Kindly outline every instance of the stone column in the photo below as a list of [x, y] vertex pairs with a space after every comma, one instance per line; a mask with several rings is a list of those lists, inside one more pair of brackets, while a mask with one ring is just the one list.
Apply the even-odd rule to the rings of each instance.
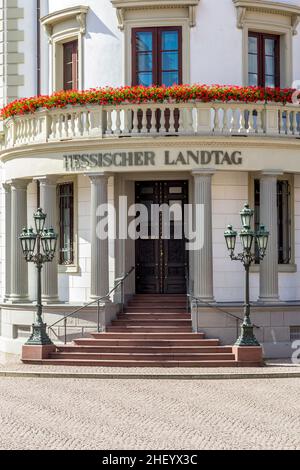
[[202, 213], [204, 218], [199, 222], [202, 224], [200, 230], [203, 230], [203, 248], [194, 251], [194, 295], [207, 302], [214, 302], [213, 287], [213, 264], [212, 241], [212, 181], [213, 171], [208, 169], [206, 170], [197, 170], [193, 171], [194, 181], [194, 204], [203, 205]]
[[10, 295], [11, 289], [11, 184], [2, 184], [5, 192], [5, 293], [4, 300], [8, 300]]
[[[53, 227], [56, 233], [58, 233], [57, 222], [57, 208], [56, 185], [56, 177], [49, 177], [47, 176], [38, 178], [40, 185], [40, 206], [47, 215], [45, 226], [47, 228]], [[56, 255], [52, 262], [44, 264], [42, 271], [42, 297], [43, 303], [53, 303], [58, 302], [58, 262], [57, 251]]]
[[93, 299], [104, 296], [108, 293], [109, 287], [109, 259], [108, 261], [109, 252], [108, 237], [101, 239], [97, 233], [97, 226], [100, 219], [98, 217], [98, 209], [100, 205], [108, 204], [108, 175], [100, 173], [102, 174], [88, 174], [91, 182], [91, 298]]
[[24, 227], [27, 227], [27, 186], [30, 181], [24, 180], [13, 180], [11, 184], [11, 229], [10, 252], [11, 271], [10, 276], [10, 293], [9, 300], [12, 302], [24, 302], [28, 301], [28, 266], [24, 258], [19, 237]]
[[260, 178], [260, 223], [265, 225], [270, 234], [266, 255], [260, 266], [260, 290], [259, 301], [264, 302], [275, 302], [279, 301], [278, 282], [278, 236], [277, 232], [278, 228], [277, 213], [277, 180], [278, 172], [270, 172], [263, 172]]

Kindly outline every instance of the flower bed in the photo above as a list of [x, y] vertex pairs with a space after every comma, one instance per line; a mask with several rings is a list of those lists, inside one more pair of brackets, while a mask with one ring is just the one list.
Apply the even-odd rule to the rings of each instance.
[[244, 87], [224, 85], [175, 85], [171, 87], [145, 87], [141, 86], [114, 88], [104, 88], [92, 89], [85, 91], [61, 91], [49, 96], [38, 96], [27, 98], [17, 100], [9, 104], [1, 110], [1, 115], [3, 119], [18, 115], [29, 113], [34, 113], [37, 109], [42, 108], [50, 109], [55, 108], [62, 108], [68, 105], [85, 105], [89, 104], [108, 105], [115, 105], [125, 103], [130, 103], [134, 104], [152, 102], [167, 102], [178, 103], [191, 101], [206, 102], [211, 102], [215, 101], [228, 102], [232, 101], [248, 103], [262, 102], [288, 103], [292, 102], [292, 97], [295, 90], [291, 89], [248, 87]]

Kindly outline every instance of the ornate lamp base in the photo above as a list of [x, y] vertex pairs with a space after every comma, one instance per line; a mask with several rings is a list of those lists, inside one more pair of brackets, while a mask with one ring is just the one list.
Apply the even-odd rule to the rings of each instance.
[[260, 345], [255, 336], [253, 332], [253, 325], [248, 323], [243, 323], [241, 329], [241, 333], [240, 337], [236, 340], [235, 346], [247, 347], [252, 346], [260, 346]]
[[24, 344], [29, 345], [38, 345], [36, 346], [43, 345], [53, 345], [53, 344], [46, 331], [47, 324], [43, 323], [36, 323], [32, 325], [32, 333], [30, 337], [26, 343]]

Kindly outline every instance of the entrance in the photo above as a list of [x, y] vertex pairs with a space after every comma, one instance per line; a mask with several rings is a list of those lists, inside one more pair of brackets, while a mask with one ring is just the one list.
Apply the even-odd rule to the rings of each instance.
[[[136, 182], [136, 203], [141, 204], [147, 207], [149, 216], [146, 225], [148, 232], [147, 237], [136, 239], [136, 293], [164, 294], [186, 294], [186, 273], [188, 266], [188, 258], [185, 245], [186, 241], [184, 237], [184, 205], [188, 203], [188, 181], [146, 181], [144, 182]], [[154, 221], [151, 215], [151, 207], [154, 203], [160, 205], [164, 204], [170, 207], [181, 206], [182, 216], [178, 216], [178, 211], [171, 212], [170, 218], [166, 219], [160, 210], [158, 219]], [[171, 235], [167, 238], [162, 234], [167, 232]], [[156, 235], [151, 239], [151, 233]], [[181, 233], [181, 237], [177, 236]]]

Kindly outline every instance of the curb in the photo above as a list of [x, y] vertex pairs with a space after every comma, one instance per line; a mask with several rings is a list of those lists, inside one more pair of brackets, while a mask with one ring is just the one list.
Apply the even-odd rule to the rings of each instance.
[[197, 374], [122, 374], [124, 373], [116, 374], [84, 373], [36, 372], [11, 371], [0, 371], [0, 377], [23, 378], [56, 378], [79, 379], [87, 379], [108, 380], [112, 379], [123, 380], [185, 380], [205, 380], [252, 379], [270, 379], [293, 378], [300, 378], [300, 372], [256, 373], [233, 373]]

